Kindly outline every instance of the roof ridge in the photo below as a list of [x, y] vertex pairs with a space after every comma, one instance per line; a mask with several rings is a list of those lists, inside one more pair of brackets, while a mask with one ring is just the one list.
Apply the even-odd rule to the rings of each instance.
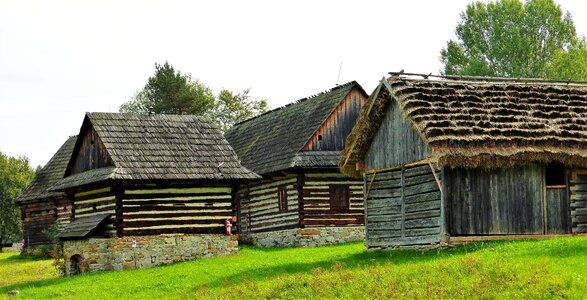
[[481, 81], [490, 82], [501, 82], [505, 83], [507, 82], [528, 84], [533, 83], [546, 84], [553, 85], [551, 84], [568, 85], [583, 85], [587, 84], [587, 81], [559, 80], [543, 78], [506, 77], [483, 76], [461, 75], [445, 75], [441, 74], [437, 75], [432, 73], [427, 74], [417, 73], [410, 73], [402, 71], [396, 72], [388, 72], [392, 77], [396, 77], [402, 80], [408, 80], [413, 79], [406, 76], [417, 76], [422, 77], [422, 79], [436, 78], [441, 79], [445, 79], [457, 81], [465, 81], [463, 82], [472, 81], [477, 82]]
[[233, 125], [233, 127], [250, 121], [256, 119], [260, 117], [283, 109], [315, 98], [335, 91], [346, 87], [351, 86], [358, 84], [358, 82], [354, 80], [340, 85], [338, 85], [332, 88], [307, 97], [302, 98], [281, 106], [277, 107], [273, 109], [258, 115], [243, 121], [238, 122]]

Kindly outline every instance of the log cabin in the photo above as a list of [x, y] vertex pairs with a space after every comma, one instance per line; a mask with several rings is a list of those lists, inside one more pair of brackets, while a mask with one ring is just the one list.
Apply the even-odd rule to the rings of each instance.
[[340, 164], [341, 170], [349, 176], [364, 177], [366, 203], [366, 243], [369, 248], [428, 246], [475, 239], [529, 237], [536, 235], [587, 233], [587, 84], [521, 79], [437, 76], [391, 73], [391, 78], [383, 80], [366, 102], [357, 122], [347, 140]]
[[263, 176], [261, 182], [253, 182], [241, 187], [237, 195], [240, 202], [239, 230], [239, 240], [261, 246], [315, 246], [364, 239], [364, 211], [362, 195], [362, 182], [348, 177], [340, 173], [337, 164], [346, 137], [352, 128], [367, 94], [357, 82], [350, 82], [314, 96], [306, 98], [235, 125], [225, 135], [246, 167]]
[[149, 115], [109, 113], [87, 113], [84, 119], [63, 179], [53, 186], [52, 190], [66, 193], [73, 205], [71, 223], [63, 229], [60, 237], [64, 242], [64, 254], [66, 261], [66, 273], [71, 274], [87, 271], [117, 270], [131, 268], [140, 268], [199, 257], [236, 254], [238, 242], [225, 233], [225, 222], [232, 219], [237, 210], [234, 195], [239, 184], [260, 176], [241, 166], [235, 153], [220, 131], [205, 118], [191, 115]]
[[64, 178], [65, 170], [75, 144], [76, 135], [68, 138], [65, 142], [41, 170], [36, 174], [34, 179], [30, 184], [14, 202], [21, 208], [21, 215], [23, 226], [23, 235], [26, 247], [30, 249], [40, 246], [49, 245], [53, 242], [44, 230], [49, 230], [56, 226], [58, 231], [70, 222], [72, 208], [71, 203], [67, 198], [65, 194], [61, 192], [49, 191], [48, 189], [60, 180]]

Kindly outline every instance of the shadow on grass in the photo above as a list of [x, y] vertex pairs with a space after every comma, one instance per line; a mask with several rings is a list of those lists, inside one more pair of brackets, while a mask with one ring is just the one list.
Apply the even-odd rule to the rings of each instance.
[[[515, 243], [515, 241], [489, 241], [487, 242], [479, 242], [460, 245], [448, 248], [430, 249], [425, 250], [409, 249], [380, 250], [366, 251], [346, 256], [333, 258], [310, 263], [295, 263], [266, 267], [261, 267], [247, 270], [211, 281], [211, 282], [195, 285], [191, 289], [199, 289], [200, 287], [213, 288], [225, 286], [228, 281], [234, 282], [235, 277], [239, 279], [236, 284], [241, 284], [246, 281], [260, 281], [264, 279], [277, 277], [283, 275], [294, 275], [302, 273], [309, 273], [313, 270], [318, 269], [331, 269], [335, 264], [347, 270], [392, 264], [396, 266], [409, 263], [423, 263], [434, 260], [439, 259], [462, 256], [491, 248], [497, 248], [507, 244]], [[246, 248], [261, 252], [272, 254], [287, 251], [291, 251], [291, 248], [270, 248], [248, 247]], [[335, 246], [319, 247], [325, 251], [337, 247], [344, 247], [344, 245]]]

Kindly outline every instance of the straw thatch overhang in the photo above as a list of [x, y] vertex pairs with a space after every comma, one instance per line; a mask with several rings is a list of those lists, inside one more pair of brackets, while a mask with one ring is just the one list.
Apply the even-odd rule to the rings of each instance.
[[340, 164], [341, 170], [348, 175], [359, 176], [356, 166], [361, 161], [369, 148], [390, 103], [397, 102], [406, 121], [411, 124], [432, 151], [430, 161], [441, 166], [473, 168], [501, 168], [538, 162], [542, 163], [559, 162], [569, 166], [587, 167], [587, 84], [554, 82], [542, 80], [523, 80], [465, 77], [444, 77], [418, 78], [394, 75], [380, 84], [364, 105], [356, 125], [347, 139]]
[[267, 174], [300, 167], [323, 167], [336, 168], [340, 157], [340, 151], [325, 151], [321, 154], [311, 153], [302, 150], [313, 135], [342, 102], [345, 97], [353, 88], [358, 88], [365, 96], [366, 94], [358, 82], [352, 81], [317, 95], [297, 101], [235, 125], [224, 135], [236, 151], [244, 166], [259, 174]]
[[77, 136], [70, 136], [67, 140], [40, 171], [36, 174], [34, 179], [30, 184], [15, 201], [18, 204], [22, 204], [36, 200], [47, 200], [61, 197], [65, 197], [63, 193], [49, 190], [49, 188], [59, 181], [64, 178], [65, 171], [73, 150]]
[[73, 157], [69, 162], [66, 172], [66, 177], [50, 189], [62, 191], [78, 187], [116, 180], [151, 181], [163, 180], [172, 181], [232, 181], [258, 179], [260, 176], [242, 166], [236, 154], [218, 129], [206, 118], [190, 115], [145, 115], [125, 113], [87, 113], [80, 131], [80, 135], [73, 150], [74, 156], [80, 149], [84, 133], [93, 128], [107, 152], [112, 165], [71, 174], [74, 163]]

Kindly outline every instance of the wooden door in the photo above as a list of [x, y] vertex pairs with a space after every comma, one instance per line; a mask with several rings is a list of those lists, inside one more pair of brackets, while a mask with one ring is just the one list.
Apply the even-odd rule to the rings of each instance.
[[545, 204], [544, 206], [546, 211], [545, 214], [546, 234], [563, 234], [571, 232], [571, 221], [569, 197], [568, 188], [565, 186], [563, 187], [552, 188], [546, 187]]

